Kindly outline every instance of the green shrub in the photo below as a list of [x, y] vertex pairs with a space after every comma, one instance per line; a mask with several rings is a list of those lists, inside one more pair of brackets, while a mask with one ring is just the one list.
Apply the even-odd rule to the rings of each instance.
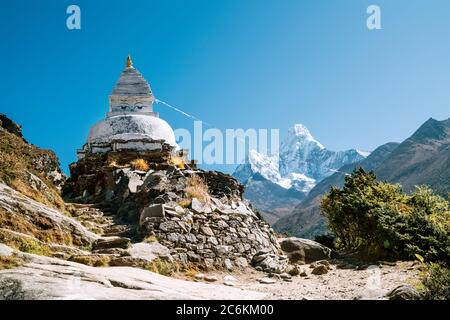
[[429, 263], [422, 277], [422, 294], [424, 299], [429, 300], [450, 300], [450, 270], [443, 266], [436, 263]]
[[335, 242], [336, 238], [331, 234], [321, 234], [323, 235], [319, 235], [315, 236], [314, 241], [315, 241], [331, 249], [335, 249]]
[[333, 187], [327, 195], [322, 200], [321, 207], [330, 229], [336, 237], [336, 245], [343, 250], [359, 253], [362, 257], [373, 258], [386, 258], [390, 257], [410, 259], [416, 254], [420, 254], [428, 261], [441, 261], [447, 264], [450, 259], [449, 216], [448, 201], [436, 195], [428, 187], [419, 187], [410, 195], [404, 194], [399, 185], [377, 181], [375, 174], [359, 168], [354, 171], [352, 175], [346, 177], [343, 189]]

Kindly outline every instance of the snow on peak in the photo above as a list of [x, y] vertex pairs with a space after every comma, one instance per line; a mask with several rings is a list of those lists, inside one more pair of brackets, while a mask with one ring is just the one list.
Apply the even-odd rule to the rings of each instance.
[[281, 144], [279, 154], [275, 154], [270, 156], [260, 153], [255, 150], [250, 150], [245, 164], [240, 165], [233, 174], [239, 181], [244, 182], [254, 174], [258, 174], [270, 181], [277, 184], [286, 189], [293, 188], [302, 192], [308, 192], [319, 182], [326, 177], [332, 174], [344, 165], [356, 162], [361, 160], [368, 156], [368, 152], [353, 149], [345, 151], [340, 151], [336, 152], [327, 149], [311, 135], [310, 131], [303, 124], [296, 124], [289, 129], [287, 137]]
[[251, 171], [254, 173], [258, 173], [265, 178], [273, 182], [278, 184], [284, 188], [291, 188], [290, 179], [284, 179], [280, 176], [279, 169], [279, 155], [277, 154], [270, 156], [262, 154], [253, 149], [248, 152], [248, 162], [251, 167]]
[[310, 132], [307, 127], [302, 124], [294, 124], [294, 126], [289, 129], [288, 134], [288, 140], [291, 140], [295, 138], [296, 140], [300, 140], [304, 141], [308, 143], [312, 143], [316, 145], [321, 149], [325, 148], [321, 143], [314, 138]]
[[364, 151], [357, 149], [356, 148], [356, 152], [360, 155], [365, 158], [369, 156], [371, 153], [370, 151]]

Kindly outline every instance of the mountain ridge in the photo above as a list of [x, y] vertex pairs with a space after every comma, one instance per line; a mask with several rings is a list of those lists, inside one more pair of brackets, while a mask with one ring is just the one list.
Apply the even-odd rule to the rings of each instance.
[[387, 143], [374, 150], [366, 159], [353, 164], [344, 166], [337, 172], [318, 183], [298, 205], [291, 214], [280, 219], [274, 225], [274, 229], [279, 232], [284, 232], [310, 238], [326, 232], [325, 222], [320, 213], [320, 198], [333, 186], [342, 187], [345, 175], [349, 174], [360, 165], [364, 170], [374, 171], [379, 179], [393, 183], [400, 183], [404, 191], [411, 192], [415, 186], [424, 184], [428, 185], [440, 195], [445, 196], [450, 190], [450, 118], [442, 121], [430, 118], [417, 129], [411, 136], [400, 143]]
[[312, 136], [309, 130], [303, 124], [296, 124], [288, 129], [288, 134], [281, 144], [279, 153], [269, 156], [264, 155], [254, 150], [250, 150], [244, 163], [238, 166], [232, 175], [245, 186], [244, 196], [254, 204], [268, 221], [272, 223], [289, 213], [321, 180], [331, 175], [344, 165], [362, 160], [369, 154], [356, 149], [350, 149], [342, 151], [335, 151], [329, 150]]

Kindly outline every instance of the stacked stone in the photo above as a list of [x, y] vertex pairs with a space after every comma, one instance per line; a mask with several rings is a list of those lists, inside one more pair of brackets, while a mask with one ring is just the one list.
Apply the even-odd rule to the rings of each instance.
[[275, 235], [266, 222], [258, 218], [244, 201], [231, 201], [231, 204], [227, 204], [225, 198], [219, 199], [212, 197], [208, 203], [203, 204], [194, 197], [189, 208], [184, 208], [175, 204], [154, 204], [142, 209], [140, 224], [144, 227], [148, 234], [156, 237], [160, 243], [171, 249], [172, 256], [177, 260], [186, 263], [192, 262], [204, 264], [206, 268], [215, 267], [225, 267], [229, 270], [246, 267], [256, 253], [262, 250], [276, 254], [279, 249]]
[[[193, 263], [203, 265], [207, 268], [214, 267], [231, 269], [245, 267], [251, 262], [255, 254], [263, 250], [268, 255], [276, 255], [280, 249], [273, 231], [254, 209], [242, 198], [243, 188], [232, 176], [220, 172], [186, 169], [182, 170], [161, 160], [164, 169], [157, 169], [154, 162], [149, 162], [152, 168], [147, 171], [134, 170], [130, 167], [120, 167], [132, 159], [134, 155], [126, 153], [111, 153], [91, 155], [71, 166], [71, 179], [65, 190], [67, 195], [75, 195], [75, 201], [83, 203], [96, 203], [107, 204], [118, 221], [128, 224], [135, 233], [127, 235], [137, 242], [152, 236], [160, 243], [170, 249], [173, 258], [183, 263]], [[186, 194], [186, 189], [189, 185], [189, 177], [199, 176], [206, 186], [205, 198], [200, 200], [194, 196]], [[114, 167], [110, 165], [112, 159], [119, 167]]]

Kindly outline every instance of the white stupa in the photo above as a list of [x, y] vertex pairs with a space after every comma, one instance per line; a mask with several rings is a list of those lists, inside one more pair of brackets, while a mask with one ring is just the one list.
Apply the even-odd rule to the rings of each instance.
[[90, 130], [87, 141], [82, 150], [78, 150], [77, 153], [79, 159], [83, 158], [87, 153], [97, 153], [113, 151], [131, 150], [138, 151], [149, 151], [161, 149], [164, 143], [175, 149], [177, 148], [174, 132], [170, 125], [165, 121], [159, 117], [158, 113], [153, 112], [153, 104], [155, 100], [150, 87], [148, 83], [139, 72], [133, 66], [130, 56], [128, 56], [126, 66], [114, 88], [112, 93], [109, 97], [109, 110], [105, 119], [93, 126]]

